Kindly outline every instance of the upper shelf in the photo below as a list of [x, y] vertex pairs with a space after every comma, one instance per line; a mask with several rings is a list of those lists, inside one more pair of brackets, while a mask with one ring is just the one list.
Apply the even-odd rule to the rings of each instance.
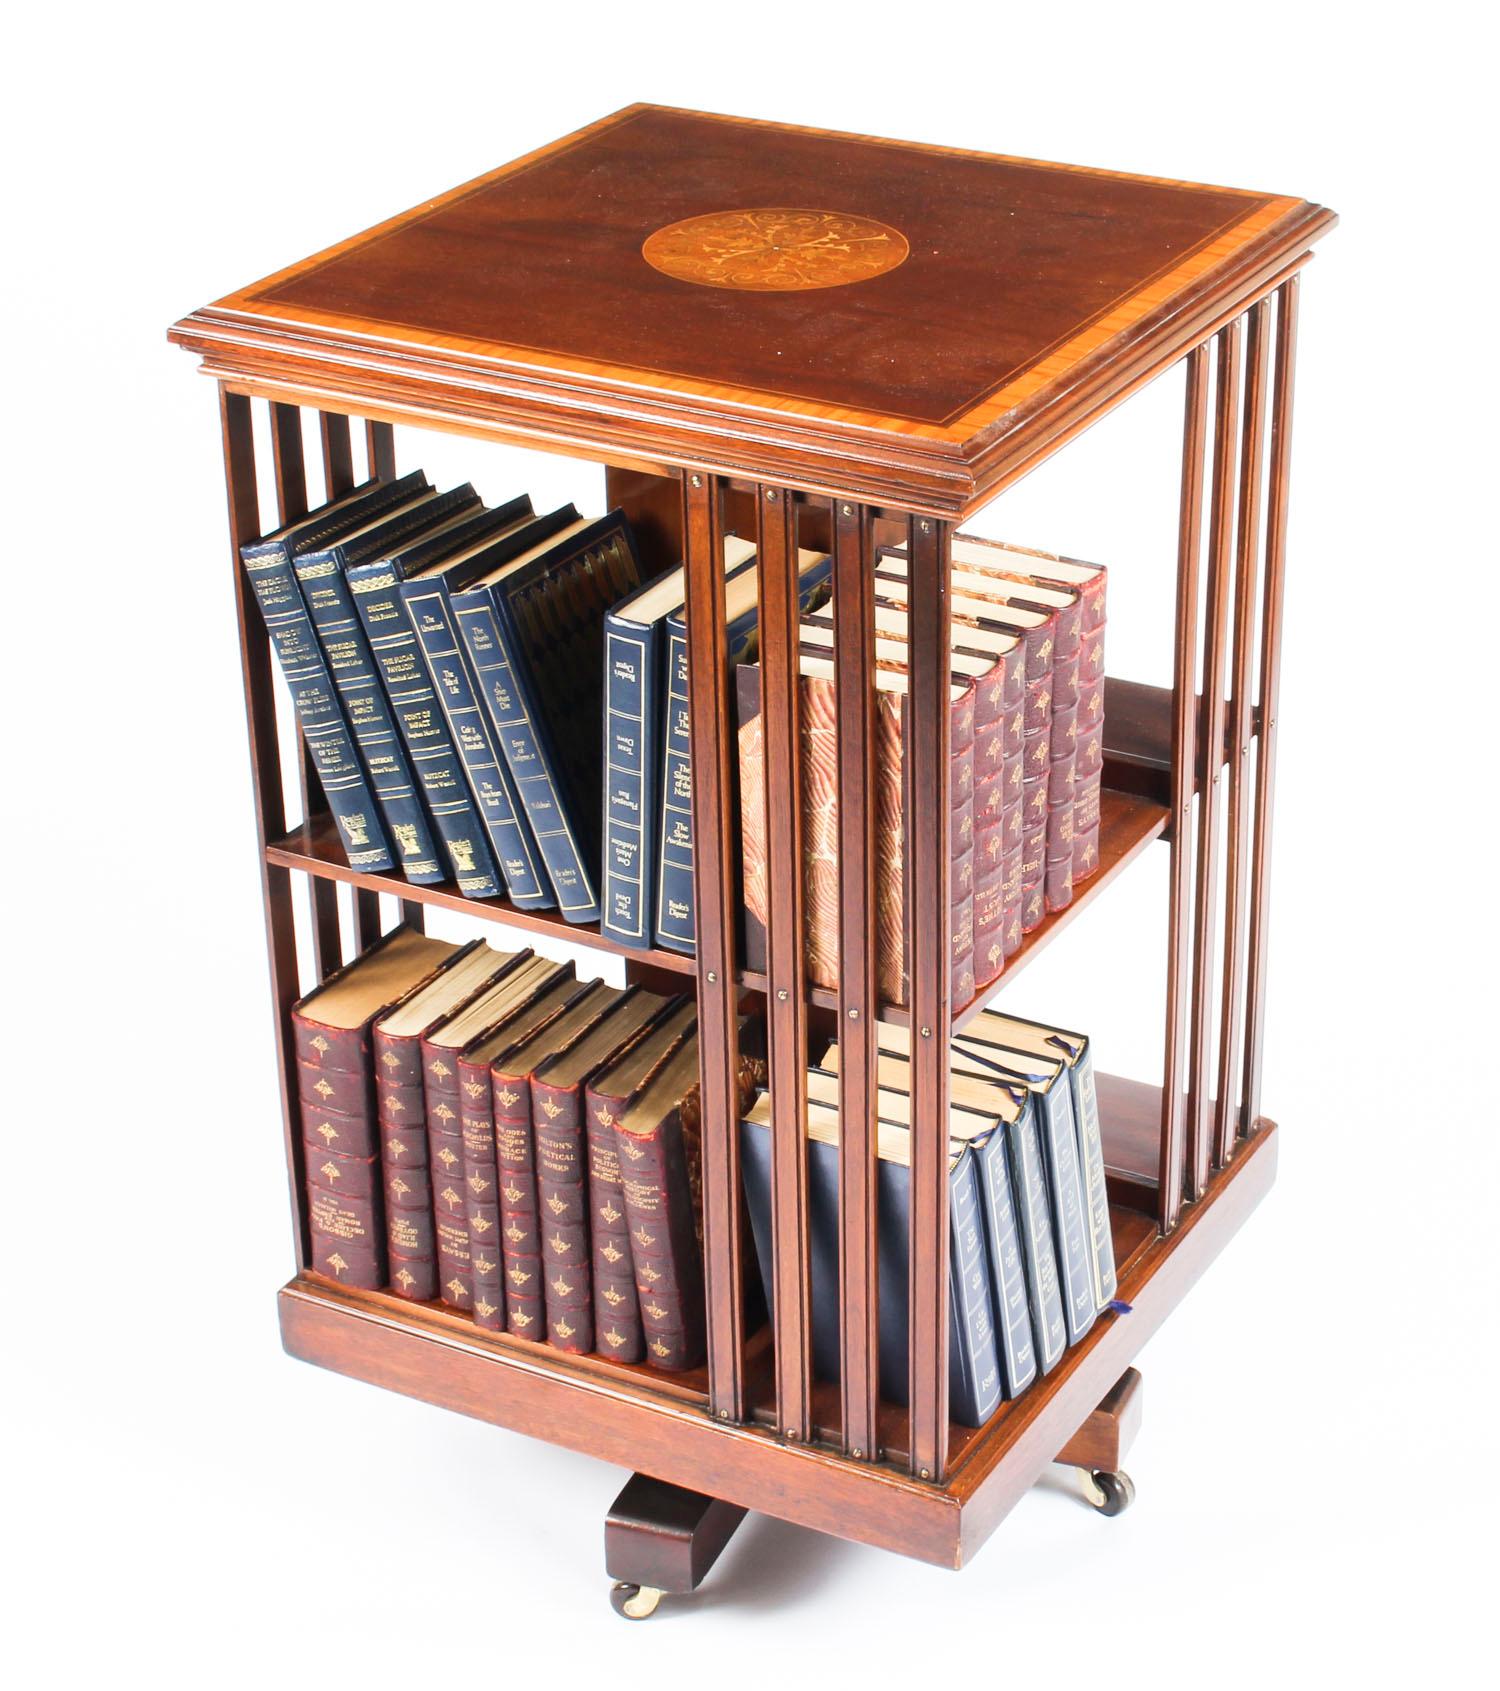
[[949, 517], [962, 517], [1300, 262], [1333, 214], [1297, 199], [637, 104], [189, 315], [170, 332], [215, 375], [244, 389], [362, 413], [493, 433], [609, 461], [707, 468]]

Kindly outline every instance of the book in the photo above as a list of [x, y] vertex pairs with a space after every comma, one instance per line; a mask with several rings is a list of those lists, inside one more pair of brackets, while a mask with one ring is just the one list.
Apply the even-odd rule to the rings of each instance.
[[[986, 1258], [1003, 1381], [1005, 1399], [1018, 1398], [1038, 1375], [1036, 1342], [1012, 1170], [1013, 1153], [1010, 1140], [1031, 1103], [1024, 1086], [999, 1080], [971, 1078], [960, 1071], [950, 1075], [950, 1098], [964, 1114], [953, 1113], [949, 1131], [971, 1145], [977, 1168], [987, 1247]], [[882, 1052], [877, 1059], [876, 1078], [879, 1089], [909, 1095], [912, 1086], [909, 1058]], [[820, 1067], [836, 1076], [840, 1052], [836, 1041], [827, 1046]], [[1059, 1307], [1058, 1332], [1064, 1331]], [[901, 1125], [910, 1125], [903, 1111]]]
[[435, 1244], [441, 1301], [456, 1309], [472, 1312], [475, 1299], [473, 1246], [498, 1230], [498, 1221], [475, 1207], [466, 1183], [462, 1117], [462, 1088], [458, 1068], [460, 1052], [479, 1038], [514, 1006], [521, 987], [536, 971], [538, 961], [528, 949], [511, 957], [500, 973], [451, 1015], [427, 1029], [420, 1038], [425, 1114], [429, 1144]]
[[326, 545], [299, 551], [293, 566], [344, 713], [362, 757], [401, 870], [414, 884], [433, 884], [446, 878], [446, 870], [407, 751], [396, 726], [344, 570], [412, 539], [479, 501], [471, 486], [440, 494], [430, 489]]
[[559, 911], [569, 922], [586, 923], [600, 920], [599, 871], [604, 774], [600, 731], [606, 617], [612, 605], [642, 580], [631, 527], [617, 510], [593, 522], [578, 517], [519, 556], [504, 561], [452, 597], [452, 610], [497, 742], [508, 765], [551, 882]]
[[[835, 667], [832, 659], [807, 650], [800, 653], [805, 968], [809, 984], [834, 989], [838, 986], [839, 910]], [[907, 1003], [904, 755], [908, 672], [893, 665], [877, 665], [874, 676], [876, 696], [876, 910], [873, 914], [877, 989], [884, 1002]], [[735, 693], [742, 846], [746, 968], [764, 972], [769, 908], [760, 670], [755, 663], [737, 668]], [[950, 989], [955, 1009], [974, 996], [972, 849], [965, 846], [963, 800], [950, 821]], [[974, 682], [964, 676], [950, 685], [950, 744], [955, 766], [950, 788], [959, 796], [971, 791]]]
[[[981, 1426], [1003, 1399], [976, 1159], [968, 1142], [950, 1140], [948, 1165], [950, 1245], [948, 1361], [950, 1418], [963, 1426]], [[880, 1397], [889, 1403], [907, 1405], [909, 1396], [910, 1130], [887, 1119], [877, 1119], [877, 1282]], [[839, 1268], [839, 1115], [832, 1103], [809, 1100], [807, 1124], [811, 1339], [814, 1375], [833, 1382], [840, 1378]], [[742, 1165], [753, 1234], [767, 1303], [774, 1307], [771, 1247], [771, 1130], [769, 1094], [762, 1094], [741, 1120]], [[881, 1098], [881, 1113], [896, 1106], [896, 1095], [886, 1092]]]
[[548, 1255], [561, 1260], [570, 1254], [547, 1249], [538, 1196], [530, 1078], [536, 1067], [591, 1026], [620, 1000], [622, 992], [600, 980], [554, 993], [489, 1061], [497, 1166], [499, 1170], [502, 1261], [507, 1281], [506, 1331], [539, 1343], [546, 1339], [547, 1317], [545, 1282]]
[[346, 719], [295, 575], [294, 561], [299, 551], [327, 543], [406, 500], [427, 485], [418, 473], [390, 483], [368, 483], [265, 537], [241, 547], [241, 560], [291, 698], [298, 726], [325, 795], [351, 868], [373, 873], [389, 870], [396, 864], [370, 781]]
[[997, 1046], [1002, 1050], [1020, 1051], [1061, 1061], [1066, 1069], [1071, 1092], [1087, 1218], [1096, 1305], [1101, 1312], [1116, 1295], [1117, 1279], [1097, 1094], [1089, 1037], [988, 1009], [977, 1015], [957, 1037], [962, 1049]]
[[371, 1024], [426, 981], [451, 958], [457, 947], [401, 926], [391, 932], [296, 1003], [290, 1011], [297, 1068], [308, 1212], [312, 1242], [310, 1267], [347, 1285], [374, 1291], [386, 1284], [386, 1237], [381, 1190], [380, 1153], [373, 1096]]
[[595, 1338], [598, 1353], [626, 1362], [640, 1362], [644, 1356], [644, 1336], [615, 1127], [630, 1098], [662, 1062], [674, 1054], [696, 1028], [696, 1005], [690, 997], [675, 1000], [626, 1050], [592, 1075], [584, 1089], [584, 1102]]
[[[696, 951], [688, 653], [685, 613], [678, 610], [667, 618], [666, 700], [662, 742], [662, 767], [657, 844], [656, 945], [690, 955]], [[756, 636], [758, 616], [758, 570], [748, 564], [730, 577], [725, 586], [726, 660], [731, 670], [745, 659]], [[816, 596], [826, 591], [831, 571], [831, 557], [804, 549], [798, 553], [799, 597], [803, 610], [811, 609]]]
[[456, 1012], [514, 960], [475, 940], [455, 950], [429, 982], [372, 1025], [372, 1045], [376, 1108], [386, 1213], [390, 1291], [411, 1301], [428, 1301], [438, 1296], [430, 1149], [427, 1131], [420, 1042], [423, 1035]]
[[505, 882], [510, 902], [521, 909], [553, 908], [555, 897], [507, 762], [498, 745], [451, 608], [451, 595], [564, 527], [572, 520], [570, 507], [508, 528], [499, 535], [481, 539], [401, 582], [400, 591], [439, 706], [445, 718]]
[[[632, 949], [650, 949], [654, 939], [662, 761], [663, 700], [668, 618], [682, 609], [685, 598], [685, 568], [678, 564], [616, 603], [605, 619], [601, 926], [610, 937]], [[732, 574], [755, 556], [755, 545], [736, 536], [726, 536], [723, 543], [726, 574]]]
[[671, 999], [631, 986], [588, 1027], [537, 1065], [531, 1076], [531, 1102], [539, 1217], [543, 1228], [544, 1294], [548, 1342], [555, 1348], [577, 1355], [595, 1350], [595, 1339], [584, 1088], [592, 1073], [622, 1053], [641, 1032], [669, 1007]]
[[348, 569], [345, 576], [395, 719], [443, 846], [452, 879], [467, 897], [498, 897], [504, 890], [503, 879], [425, 662], [399, 584], [483, 540], [497, 538], [534, 518], [530, 499], [523, 496], [495, 509], [479, 509], [456, 517], [428, 535], [381, 558]]

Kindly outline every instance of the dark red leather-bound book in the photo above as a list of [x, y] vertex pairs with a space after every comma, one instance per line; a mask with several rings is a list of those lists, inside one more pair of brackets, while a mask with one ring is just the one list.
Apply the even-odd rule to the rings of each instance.
[[531, 951], [514, 954], [501, 972], [453, 1014], [426, 1031], [420, 1041], [426, 1124], [428, 1133], [439, 1296], [444, 1303], [468, 1313], [475, 1308], [471, 1233], [484, 1233], [484, 1227], [471, 1227], [470, 1198], [465, 1179], [458, 1065], [460, 1052], [489, 1028], [514, 1003], [516, 975], [526, 976], [535, 962]]
[[584, 1104], [595, 1338], [596, 1352], [624, 1362], [638, 1362], [644, 1357], [644, 1339], [614, 1127], [632, 1095], [676, 1050], [696, 1026], [696, 1006], [690, 998], [679, 999], [622, 1053], [591, 1077], [584, 1089]]
[[[386, 1285], [386, 1239], [372, 1069], [372, 1027], [377, 1018], [419, 988], [454, 955], [456, 947], [403, 927], [394, 930], [292, 1007], [312, 1249], [311, 1268], [345, 1284], [376, 1291]], [[334, 1099], [345, 1107], [332, 1109]]]
[[[535, 1068], [597, 1021], [624, 994], [600, 980], [572, 989], [548, 1017], [494, 1056], [490, 1066], [496, 1156], [499, 1173], [502, 1259], [506, 1280], [506, 1331], [541, 1343], [546, 1337], [547, 1318], [543, 1229], [538, 1197], [531, 1103], [531, 1078]], [[563, 1236], [564, 1249], [545, 1252], [561, 1266], [580, 1266], [585, 1259], [582, 1242]]]
[[508, 979], [513, 995], [494, 1023], [458, 1054], [459, 1106], [475, 1324], [491, 1331], [504, 1331], [506, 1303], [501, 1215], [489, 1064], [494, 1054], [512, 1042], [521, 1028], [533, 1026], [560, 1005], [576, 985], [574, 966], [535, 957]]
[[622, 1053], [673, 1001], [635, 986], [574, 1039], [537, 1065], [531, 1076], [530, 1088], [539, 1216], [543, 1236], [544, 1289], [549, 1344], [571, 1354], [587, 1354], [595, 1348], [584, 1090], [590, 1075]]
[[433, 980], [375, 1023], [372, 1036], [377, 1120], [385, 1202], [390, 1291], [412, 1300], [435, 1300], [439, 1286], [431, 1165], [426, 1124], [420, 1041], [422, 1036], [452, 1015], [515, 961], [513, 956], [476, 941], [456, 950]]

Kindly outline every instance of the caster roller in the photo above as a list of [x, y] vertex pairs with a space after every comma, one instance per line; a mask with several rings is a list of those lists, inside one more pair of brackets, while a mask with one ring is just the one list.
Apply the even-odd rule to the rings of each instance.
[[1101, 1514], [1107, 1517], [1119, 1516], [1134, 1502], [1135, 1488], [1128, 1474], [1080, 1469], [1084, 1495], [1087, 1502]]
[[610, 1590], [610, 1602], [616, 1613], [629, 1620], [640, 1621], [650, 1617], [655, 1611], [663, 1594], [659, 1589], [627, 1582], [615, 1582]]

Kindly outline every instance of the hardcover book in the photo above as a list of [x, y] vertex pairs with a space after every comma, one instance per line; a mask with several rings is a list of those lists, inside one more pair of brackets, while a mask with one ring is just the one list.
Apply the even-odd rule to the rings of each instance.
[[441, 495], [429, 489], [418, 493], [406, 503], [329, 544], [299, 552], [294, 567], [319, 644], [368, 773], [402, 872], [415, 884], [434, 884], [447, 876], [405, 744], [398, 732], [345, 572], [347, 568], [376, 557], [439, 526], [478, 500], [471, 487], [465, 486]]
[[395, 862], [375, 800], [374, 792], [343, 711], [295, 575], [294, 562], [300, 551], [323, 545], [402, 503], [427, 485], [419, 472], [392, 483], [368, 483], [270, 535], [241, 547], [241, 558], [292, 700], [295, 715], [352, 868], [372, 872], [389, 871]]
[[641, 582], [641, 572], [630, 527], [618, 510], [595, 521], [583, 521], [569, 506], [570, 522], [523, 554], [499, 564], [453, 596], [453, 613], [476, 677], [480, 696], [547, 868], [559, 910], [570, 922], [585, 923], [599, 920], [600, 827], [604, 787], [600, 723], [604, 705], [602, 686], [606, 617], [612, 605]]
[[[292, 1007], [291, 1015], [298, 1068], [313, 1268], [348, 1285], [373, 1290], [386, 1284], [386, 1237], [380, 1182], [380, 1155], [373, 1099], [371, 1027], [378, 1018], [433, 976], [455, 954], [455, 946], [402, 927], [392, 931]], [[327, 1106], [334, 1095], [355, 1108], [336, 1113]]]
[[347, 570], [347, 581], [397, 724], [442, 843], [451, 876], [462, 892], [471, 897], [493, 897], [502, 894], [504, 883], [459, 754], [453, 742], [400, 590], [402, 582], [470, 549], [478, 542], [499, 538], [534, 518], [530, 499], [522, 496], [494, 510], [470, 510], [397, 552]]
[[[667, 690], [660, 803], [656, 906], [656, 943], [661, 947], [692, 955], [696, 948], [693, 872], [693, 840], [687, 633], [684, 612], [674, 612], [667, 620]], [[726, 651], [730, 669], [744, 660], [756, 635], [758, 616], [758, 569], [752, 563], [732, 574], [725, 586]], [[827, 591], [832, 559], [814, 551], [798, 550], [799, 598], [804, 611], [811, 609], [818, 596]]]
[[538, 1064], [531, 1075], [531, 1101], [539, 1216], [543, 1232], [544, 1292], [548, 1342], [556, 1349], [584, 1355], [596, 1349], [584, 1090], [590, 1075], [622, 1053], [672, 1002], [668, 999], [633, 986], [577, 1037]]
[[644, 1356], [644, 1338], [615, 1126], [633, 1095], [665, 1060], [673, 1055], [696, 1028], [696, 1005], [690, 997], [675, 1000], [624, 1052], [593, 1074], [584, 1090], [584, 1104], [596, 1350], [623, 1362], [639, 1362]]
[[[678, 564], [617, 603], [605, 618], [602, 858], [602, 928], [611, 938], [633, 949], [650, 949], [654, 939], [662, 764], [661, 740], [665, 711], [664, 696], [668, 618], [681, 611], [685, 600], [685, 569]], [[755, 556], [754, 544], [729, 535], [723, 541], [726, 574], [732, 574]]]

